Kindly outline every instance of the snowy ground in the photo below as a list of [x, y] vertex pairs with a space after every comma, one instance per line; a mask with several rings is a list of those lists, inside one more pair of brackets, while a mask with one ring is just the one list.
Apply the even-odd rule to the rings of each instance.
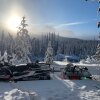
[[[34, 91], [36, 95], [36, 92], [38, 96], [38, 100], [100, 100], [100, 82], [95, 80], [64, 80], [60, 79], [57, 73], [55, 73], [50, 76], [52, 76], [52, 80], [47, 80], [31, 81], [26, 81], [14, 83], [10, 83], [0, 82], [0, 100], [32, 100], [29, 96], [25, 96], [28, 98], [23, 99], [17, 98], [19, 99], [6, 99], [5, 97], [10, 95], [11, 96], [13, 97], [14, 94], [11, 94], [11, 89], [12, 91], [16, 91], [19, 92], [15, 89], [17, 88], [22, 91], [24, 91], [23, 93], [19, 95], [22, 96], [24, 92], [24, 95], [30, 95], [27, 93], [34, 93]], [[96, 68], [91, 65], [89, 68], [90, 71], [91, 69], [91, 72], [95, 74], [100, 75], [100, 74], [99, 74], [100, 70], [98, 71], [99, 66], [96, 65]], [[59, 63], [59, 65], [57, 65], [55, 66], [61, 68], [65, 65], [67, 64], [60, 62]], [[56, 62], [57, 64], [58, 64], [58, 62]], [[82, 63], [81, 65], [83, 66]], [[8, 93], [7, 95], [5, 94]]]

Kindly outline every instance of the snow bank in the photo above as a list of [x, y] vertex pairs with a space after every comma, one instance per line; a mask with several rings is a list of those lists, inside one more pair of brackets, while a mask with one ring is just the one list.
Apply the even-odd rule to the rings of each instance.
[[0, 100], [39, 100], [38, 97], [38, 95], [34, 92], [28, 92], [17, 89], [12, 89], [12, 90], [8, 92], [4, 92], [4, 94], [0, 95]]
[[70, 62], [58, 61], [54, 61], [54, 63], [60, 65], [61, 66], [66, 65]]
[[85, 64], [100, 64], [100, 61], [93, 59], [95, 58], [89, 58], [89, 56], [86, 60], [84, 59], [80, 61], [80, 63]]

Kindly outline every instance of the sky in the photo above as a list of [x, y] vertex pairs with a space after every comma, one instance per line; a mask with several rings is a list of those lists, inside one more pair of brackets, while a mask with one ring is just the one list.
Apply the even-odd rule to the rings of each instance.
[[9, 31], [14, 34], [17, 32], [17, 28], [16, 28], [19, 24], [22, 17], [22, 16], [26, 16], [26, 19], [29, 26], [28, 27], [29, 31], [32, 35], [39, 34], [45, 32], [54, 32], [62, 36], [66, 37], [77, 38], [88, 39], [92, 39], [97, 38], [99, 34], [99, 30], [97, 27], [97, 23], [99, 19], [99, 15], [100, 16], [97, 11], [99, 6], [99, 5], [97, 2], [97, 0], [91, 0], [87, 2], [84, 0], [0, 0], [0, 25], [1, 29], [6, 29], [4, 30]]

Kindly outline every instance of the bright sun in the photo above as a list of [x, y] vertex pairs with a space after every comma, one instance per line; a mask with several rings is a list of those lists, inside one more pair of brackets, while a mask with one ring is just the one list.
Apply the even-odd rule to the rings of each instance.
[[20, 25], [20, 22], [21, 20], [19, 16], [13, 15], [15, 16], [12, 16], [8, 19], [7, 24], [8, 29], [12, 31], [16, 31], [18, 26]]

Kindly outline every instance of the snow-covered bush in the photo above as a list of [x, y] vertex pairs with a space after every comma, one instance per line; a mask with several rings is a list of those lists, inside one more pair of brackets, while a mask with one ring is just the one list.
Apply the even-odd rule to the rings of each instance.
[[92, 58], [94, 57], [89, 57], [89, 55], [86, 60], [84, 59], [81, 60], [80, 63], [87, 64], [100, 64], [100, 61], [96, 59]]
[[85, 64], [85, 59], [81, 59], [83, 60], [80, 60], [80, 63]]

